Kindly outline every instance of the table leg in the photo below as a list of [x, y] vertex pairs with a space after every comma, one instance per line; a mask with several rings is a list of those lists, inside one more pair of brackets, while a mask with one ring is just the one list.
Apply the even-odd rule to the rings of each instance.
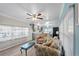
[[27, 57], [27, 50], [25, 50], [25, 53]]
[[22, 53], [22, 49], [20, 49], [21, 55]]

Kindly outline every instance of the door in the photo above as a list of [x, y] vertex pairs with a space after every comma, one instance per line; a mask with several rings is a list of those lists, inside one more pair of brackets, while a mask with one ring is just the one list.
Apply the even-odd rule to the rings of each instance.
[[[64, 47], [65, 51], [65, 55], [70, 56], [74, 55], [74, 12], [73, 5], [70, 5], [70, 7], [69, 5], [66, 13], [61, 23], [60, 28], [60, 38], [62, 42], [62, 44]], [[64, 10], [64, 12], [65, 12], [65, 11]]]

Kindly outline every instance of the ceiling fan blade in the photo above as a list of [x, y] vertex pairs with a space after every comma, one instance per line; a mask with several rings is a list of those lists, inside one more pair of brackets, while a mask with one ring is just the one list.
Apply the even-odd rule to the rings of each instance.
[[32, 19], [30, 18], [25, 18], [28, 19]]
[[27, 13], [27, 15], [32, 16], [31, 14]]
[[41, 19], [42, 20], [44, 18], [37, 17], [37, 19]]
[[38, 14], [37, 16], [41, 16], [43, 14], [39, 13]]

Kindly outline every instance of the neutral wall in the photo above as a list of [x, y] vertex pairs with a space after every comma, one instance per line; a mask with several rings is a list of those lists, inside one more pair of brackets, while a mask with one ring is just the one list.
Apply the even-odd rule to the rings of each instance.
[[4, 25], [15, 26], [19, 26], [24, 27], [22, 26], [26, 27], [28, 25], [26, 23], [19, 21], [18, 20], [7, 17], [0, 15], [0, 25]]
[[77, 25], [75, 29], [75, 55], [79, 56], [79, 25]]

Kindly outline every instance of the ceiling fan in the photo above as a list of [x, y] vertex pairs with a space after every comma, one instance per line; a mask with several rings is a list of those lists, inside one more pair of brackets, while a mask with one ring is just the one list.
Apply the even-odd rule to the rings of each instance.
[[41, 13], [35, 14], [25, 13], [29, 16], [31, 17], [25, 19], [27, 19], [37, 20], [38, 19], [43, 20], [42, 16], [41, 18], [42, 14]]

